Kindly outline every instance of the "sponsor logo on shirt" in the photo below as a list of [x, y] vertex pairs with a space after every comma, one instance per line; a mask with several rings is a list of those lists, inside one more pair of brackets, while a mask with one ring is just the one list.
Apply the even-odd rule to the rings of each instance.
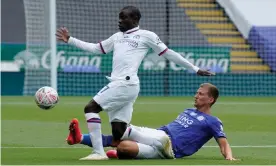
[[205, 118], [203, 116], [199, 116], [196, 118], [200, 121], [204, 120]]
[[183, 117], [183, 115], [179, 115], [176, 119], [175, 122], [179, 123], [181, 125], [185, 128], [187, 128], [191, 125], [193, 124], [193, 120], [188, 117], [184, 115]]
[[138, 47], [138, 42], [133, 40], [127, 39], [122, 39], [120, 40], [116, 40], [115, 43], [126, 43], [130, 46], [136, 48]]

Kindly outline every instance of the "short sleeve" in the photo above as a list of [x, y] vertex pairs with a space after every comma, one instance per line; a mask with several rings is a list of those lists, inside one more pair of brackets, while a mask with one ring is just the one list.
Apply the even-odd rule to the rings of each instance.
[[167, 47], [160, 39], [155, 33], [152, 32], [147, 35], [147, 40], [146, 42], [149, 47], [153, 49], [155, 53], [156, 53], [160, 56], [165, 53], [168, 49]]
[[103, 54], [109, 53], [109, 52], [113, 51], [114, 47], [114, 42], [116, 38], [116, 34], [113, 35], [107, 39], [103, 41], [99, 42], [99, 45], [101, 50]]
[[215, 119], [215, 121], [214, 119], [210, 125], [211, 130], [214, 137], [216, 139], [221, 137], [225, 137], [226, 139], [226, 136], [223, 130], [223, 125], [221, 121], [219, 119]]

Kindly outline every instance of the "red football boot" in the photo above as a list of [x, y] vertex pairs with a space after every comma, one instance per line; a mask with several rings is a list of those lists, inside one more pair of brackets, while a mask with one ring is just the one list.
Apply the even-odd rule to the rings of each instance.
[[117, 159], [118, 158], [117, 153], [117, 151], [115, 150], [108, 150], [106, 153], [106, 154], [108, 157], [109, 158], [116, 158]]
[[79, 127], [79, 123], [77, 119], [75, 118], [73, 119], [72, 120], [69, 126], [69, 134], [66, 140], [69, 145], [77, 144], [81, 142], [82, 136], [81, 131]]

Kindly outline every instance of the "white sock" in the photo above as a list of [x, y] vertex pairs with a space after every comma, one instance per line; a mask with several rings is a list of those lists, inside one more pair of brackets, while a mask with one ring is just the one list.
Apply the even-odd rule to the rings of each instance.
[[89, 131], [90, 139], [91, 139], [94, 151], [94, 153], [99, 153], [97, 154], [105, 155], [105, 152], [103, 146], [102, 140], [101, 125], [101, 120], [99, 114], [95, 113], [86, 113], [85, 115], [87, 122], [88, 129]]
[[154, 138], [150, 137], [147, 133], [144, 133], [140, 131], [135, 128], [129, 127], [128, 126], [124, 134], [121, 139], [122, 140], [130, 140], [134, 141], [147, 145], [156, 145], [156, 144], [158, 141]]

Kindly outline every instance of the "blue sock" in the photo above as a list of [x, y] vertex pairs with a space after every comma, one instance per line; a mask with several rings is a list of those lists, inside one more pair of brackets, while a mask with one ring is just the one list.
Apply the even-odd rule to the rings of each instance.
[[108, 136], [102, 135], [103, 148], [104, 147], [110, 147], [113, 139], [113, 136], [111, 135], [106, 135]]
[[[104, 147], [110, 147], [112, 142], [113, 136], [111, 135], [106, 135], [108, 136], [102, 135], [103, 148]], [[81, 142], [79, 143], [85, 145], [92, 147], [91, 139], [90, 138], [89, 134], [83, 134], [83, 138]]]
[[89, 134], [83, 134], [83, 138], [81, 142], [79, 143], [85, 145], [92, 147], [92, 144]]

